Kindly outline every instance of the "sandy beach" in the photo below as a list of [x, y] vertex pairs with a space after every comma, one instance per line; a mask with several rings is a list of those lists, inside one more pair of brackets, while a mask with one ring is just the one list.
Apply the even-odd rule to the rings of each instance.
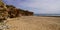
[[60, 30], [60, 17], [45, 17], [33, 16], [23, 16], [21, 17], [20, 17], [8, 19], [6, 24], [10, 27], [9, 28], [5, 30]]

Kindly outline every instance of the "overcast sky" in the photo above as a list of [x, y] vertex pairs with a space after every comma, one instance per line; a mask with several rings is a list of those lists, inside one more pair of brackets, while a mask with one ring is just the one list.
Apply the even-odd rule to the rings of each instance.
[[44, 14], [60, 14], [60, 0], [4, 0], [4, 2], [8, 4], [13, 5], [19, 8], [24, 9], [31, 11], [35, 12], [33, 13]]

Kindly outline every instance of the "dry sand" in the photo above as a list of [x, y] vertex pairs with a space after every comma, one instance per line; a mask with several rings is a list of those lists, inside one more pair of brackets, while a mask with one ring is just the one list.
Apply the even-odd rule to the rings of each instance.
[[32, 16], [23, 16], [21, 17], [9, 19], [7, 20], [7, 24], [9, 27], [10, 28], [6, 30], [60, 30], [60, 17], [44, 17]]

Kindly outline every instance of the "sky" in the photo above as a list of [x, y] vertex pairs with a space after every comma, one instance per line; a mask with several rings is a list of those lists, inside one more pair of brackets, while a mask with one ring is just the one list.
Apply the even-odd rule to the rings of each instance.
[[60, 0], [3, 0], [5, 4], [6, 3], [7, 4], [16, 6], [18, 8], [24, 9], [30, 11], [31, 11], [37, 14], [60, 14]]

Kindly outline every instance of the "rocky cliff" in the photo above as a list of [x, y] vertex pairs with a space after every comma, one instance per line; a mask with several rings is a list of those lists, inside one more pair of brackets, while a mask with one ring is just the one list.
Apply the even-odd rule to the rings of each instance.
[[5, 20], [8, 16], [7, 8], [6, 5], [1, 1], [3, 0], [0, 0], [0, 21]]
[[33, 14], [33, 12], [22, 10], [24, 9], [19, 9], [12, 5], [6, 5], [0, 0], [0, 19], [2, 20], [3, 19], [7, 19], [8, 17], [11, 18], [23, 16], [32, 16]]

